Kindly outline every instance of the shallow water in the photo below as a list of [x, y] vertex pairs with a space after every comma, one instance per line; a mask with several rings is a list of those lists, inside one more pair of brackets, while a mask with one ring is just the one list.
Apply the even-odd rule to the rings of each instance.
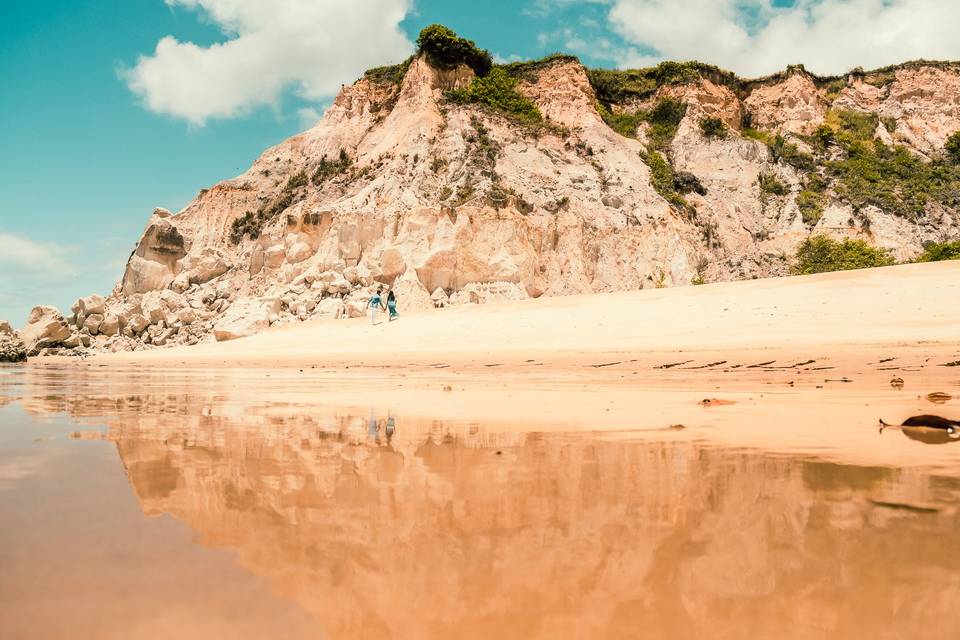
[[[336, 405], [337, 380], [295, 380], [289, 373], [96, 371], [73, 368], [0, 368], [0, 637], [6, 638], [861, 638], [960, 637], [960, 444], [931, 445], [896, 431], [877, 434], [875, 408], [900, 415], [918, 409], [949, 415], [958, 401], [925, 406], [912, 395], [857, 389], [832, 394], [816, 407], [741, 388], [736, 405], [705, 410], [685, 396], [671, 395], [658, 406], [687, 427], [673, 430], [640, 412], [636, 429], [623, 429], [603, 417], [617, 396], [594, 396], [598, 418], [586, 428], [527, 421], [434, 418], [431, 407], [396, 410], [395, 395], [372, 392], [362, 407], [354, 384]], [[635, 392], [631, 400], [667, 396], [663, 389]]]

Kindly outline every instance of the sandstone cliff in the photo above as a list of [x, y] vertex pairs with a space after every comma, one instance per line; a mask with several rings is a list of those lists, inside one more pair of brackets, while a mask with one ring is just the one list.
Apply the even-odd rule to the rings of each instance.
[[[240, 337], [281, 322], [360, 315], [371, 286], [393, 286], [404, 309], [507, 298], [619, 290], [784, 275], [797, 244], [812, 234], [862, 238], [904, 260], [917, 256], [925, 242], [950, 240], [960, 235], [960, 171], [943, 160], [945, 140], [960, 128], [960, 65], [921, 62], [829, 79], [816, 78], [798, 67], [768, 78], [748, 82], [702, 64], [671, 64], [634, 72], [589, 72], [574, 58], [564, 56], [494, 68], [498, 79], [537, 116], [524, 118], [469, 96], [476, 74], [466, 65], [435, 65], [423, 53], [400, 66], [372, 71], [342, 91], [317, 125], [266, 151], [246, 173], [204, 190], [179, 214], [155, 210], [118, 286], [104, 304], [78, 302], [71, 317], [54, 322], [56, 336], [41, 335], [26, 346], [35, 354], [54, 349], [132, 349]], [[910, 182], [919, 170], [930, 179]], [[65, 339], [60, 324], [72, 329]]]

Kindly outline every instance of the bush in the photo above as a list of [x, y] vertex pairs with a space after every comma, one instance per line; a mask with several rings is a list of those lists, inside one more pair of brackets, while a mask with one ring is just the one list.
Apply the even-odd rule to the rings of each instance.
[[244, 215], [236, 219], [232, 222], [230, 239], [233, 244], [238, 244], [248, 234], [253, 240], [258, 238], [264, 222], [262, 216], [256, 215], [251, 211], [247, 211]]
[[642, 122], [646, 121], [646, 113], [642, 111], [631, 113], [622, 112], [618, 113], [613, 112], [602, 104], [598, 102], [596, 105], [597, 110], [603, 120], [609, 127], [622, 136], [630, 138], [636, 138], [636, 133], [638, 128]]
[[432, 65], [443, 68], [453, 68], [460, 64], [466, 64], [480, 77], [487, 75], [493, 66], [492, 58], [489, 52], [478, 48], [474, 42], [460, 37], [452, 30], [442, 25], [434, 24], [425, 28], [420, 32], [417, 42], [419, 51], [425, 54]]
[[931, 242], [925, 245], [923, 253], [916, 259], [916, 262], [929, 262], [949, 260], [960, 260], [960, 239], [952, 242], [940, 243]]
[[871, 246], [862, 240], [847, 240], [837, 241], [825, 236], [813, 236], [801, 243], [796, 252], [796, 262], [793, 268], [794, 273], [801, 275], [837, 271], [886, 266], [892, 265], [894, 261], [886, 251]]
[[345, 172], [351, 166], [351, 160], [345, 150], [341, 148], [339, 154], [338, 159], [330, 162], [324, 154], [317, 168], [312, 177], [313, 183], [320, 184], [328, 179]]
[[879, 118], [876, 113], [868, 113], [837, 109], [832, 109], [827, 113], [824, 127], [829, 128], [840, 142], [848, 144], [856, 140], [873, 140], [879, 124]]
[[675, 190], [675, 175], [672, 167], [662, 155], [656, 151], [651, 151], [641, 156], [650, 169], [650, 183], [656, 192], [675, 208], [690, 213], [694, 208]]
[[446, 96], [449, 100], [461, 104], [481, 104], [498, 110], [526, 124], [537, 124], [542, 122], [542, 117], [535, 104], [516, 90], [518, 79], [508, 74], [502, 66], [496, 66], [484, 77], [476, 77], [466, 89], [453, 90], [446, 92]]
[[736, 89], [742, 84], [733, 73], [708, 64], [695, 61], [685, 62], [665, 61], [654, 67], [630, 70], [588, 69], [586, 74], [597, 97], [601, 102], [608, 104], [632, 98], [644, 99], [650, 97], [659, 87], [670, 84], [680, 84], [694, 81], [701, 77], [705, 77], [716, 83]]
[[769, 173], [759, 173], [758, 180], [760, 189], [763, 194], [778, 196], [786, 196], [789, 192], [788, 187], [773, 174]]
[[284, 189], [286, 191], [290, 191], [307, 185], [307, 174], [303, 171], [300, 172], [290, 177]]
[[950, 161], [956, 164], [960, 164], [960, 130], [950, 135], [945, 144], [945, 150]]
[[777, 135], [767, 143], [769, 148], [774, 162], [782, 161], [791, 166], [801, 171], [812, 171], [815, 167], [815, 163], [813, 157], [799, 150], [798, 145], [788, 142], [782, 135]]
[[724, 123], [720, 118], [714, 117], [704, 117], [699, 122], [701, 130], [706, 137], [711, 138], [725, 138], [727, 133], [726, 127]]
[[526, 80], [532, 83], [537, 81], [539, 75], [539, 71], [556, 63], [579, 63], [579, 58], [573, 55], [561, 53], [553, 53], [537, 60], [517, 62], [513, 62], [502, 65], [505, 71], [513, 77]]
[[800, 212], [804, 224], [811, 226], [815, 225], [819, 222], [823, 215], [823, 207], [821, 194], [805, 189], [799, 192], [796, 199], [796, 203]]
[[637, 129], [642, 122], [650, 123], [649, 136], [649, 148], [659, 150], [667, 148], [671, 143], [686, 112], [686, 104], [678, 100], [667, 97], [662, 99], [649, 111], [640, 110], [634, 113], [614, 113], [600, 101], [596, 103], [597, 111], [608, 126], [621, 135], [635, 139]]
[[817, 224], [822, 217], [824, 208], [828, 202], [828, 197], [826, 191], [827, 185], [823, 178], [816, 174], [810, 174], [805, 181], [800, 192], [797, 196], [796, 203], [799, 209], [804, 223], [810, 226]]
[[411, 56], [401, 63], [394, 65], [378, 67], [367, 70], [364, 75], [369, 81], [380, 84], [391, 84], [400, 85], [414, 58], [415, 57]]
[[747, 126], [743, 126], [741, 129], [741, 135], [745, 138], [757, 140], [768, 146], [772, 144], [773, 138], [768, 132]]
[[[748, 127], [744, 127], [741, 131], [741, 135], [746, 138], [758, 140], [766, 145], [770, 151], [772, 161], [776, 163], [782, 161], [800, 171], [811, 171], [817, 166], [813, 156], [801, 151], [797, 145], [789, 142], [781, 135], [773, 135], [768, 132]], [[819, 146], [815, 141], [814, 145]]]
[[660, 100], [649, 113], [646, 118], [650, 125], [649, 136], [650, 146], [655, 149], [663, 149], [669, 147], [686, 112], [686, 104], [678, 100], [668, 97]]
[[878, 141], [856, 141], [847, 146], [847, 157], [827, 163], [828, 172], [836, 179], [835, 190], [839, 196], [857, 208], [873, 205], [887, 212], [909, 218], [913, 218], [923, 212], [931, 198], [949, 206], [955, 206], [960, 198], [960, 172], [954, 167], [935, 162], [926, 162], [902, 147], [889, 147]]

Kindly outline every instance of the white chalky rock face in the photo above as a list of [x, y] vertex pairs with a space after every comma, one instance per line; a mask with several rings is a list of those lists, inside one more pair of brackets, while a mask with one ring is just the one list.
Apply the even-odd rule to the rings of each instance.
[[[669, 202], [651, 185], [652, 173], [645, 159], [651, 126], [642, 123], [635, 139], [620, 136], [603, 121], [585, 68], [568, 58], [538, 65], [522, 74], [517, 89], [536, 104], [546, 123], [532, 129], [494, 111], [446, 102], [444, 89], [468, 86], [474, 74], [466, 66], [441, 72], [417, 57], [399, 83], [368, 76], [343, 89], [323, 118], [312, 128], [265, 151], [245, 173], [204, 190], [181, 212], [154, 211], [115, 291], [110, 297], [89, 296], [78, 301], [67, 332], [94, 335], [93, 350], [107, 337], [132, 348], [167, 346], [247, 336], [278, 322], [365, 315], [368, 296], [377, 285], [394, 288], [401, 311], [519, 298], [685, 285], [697, 278], [713, 281], [786, 275], [794, 248], [812, 233], [864, 239], [903, 260], [917, 256], [926, 241], [945, 241], [960, 235], [958, 212], [933, 204], [915, 221], [869, 206], [856, 211], [836, 197], [826, 204], [820, 221], [804, 222], [797, 201], [806, 177], [785, 162], [776, 162], [766, 144], [740, 134], [744, 122], [797, 143], [829, 118], [831, 107], [879, 114], [878, 138], [930, 157], [942, 152], [947, 137], [960, 128], [960, 66], [914, 62], [883, 73], [822, 82], [796, 66], [779, 75], [735, 86], [708, 73], [614, 105], [621, 111], [651, 107], [667, 96], [686, 103], [685, 115], [671, 144], [660, 153], [693, 191], [682, 196], [697, 209], [695, 215]], [[722, 139], [706, 138], [699, 123], [705, 117], [720, 118], [730, 133]], [[758, 188], [761, 175], [775, 175], [789, 192], [769, 199]]]

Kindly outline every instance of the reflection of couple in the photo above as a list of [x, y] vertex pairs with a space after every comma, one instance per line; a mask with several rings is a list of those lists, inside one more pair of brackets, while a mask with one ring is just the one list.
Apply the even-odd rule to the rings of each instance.
[[382, 288], [377, 288], [376, 292], [371, 297], [368, 304], [371, 315], [371, 325], [377, 324], [377, 315], [379, 310], [388, 310], [389, 314], [388, 321], [392, 321], [398, 317], [397, 306], [397, 300], [394, 291], [391, 289], [387, 295], [385, 305], [382, 296]]
[[377, 419], [375, 409], [371, 407], [369, 416], [368, 427], [368, 438], [373, 441], [379, 444], [379, 436], [381, 432], [385, 433], [387, 443], [390, 443], [395, 432], [395, 419], [388, 413], [386, 421]]

